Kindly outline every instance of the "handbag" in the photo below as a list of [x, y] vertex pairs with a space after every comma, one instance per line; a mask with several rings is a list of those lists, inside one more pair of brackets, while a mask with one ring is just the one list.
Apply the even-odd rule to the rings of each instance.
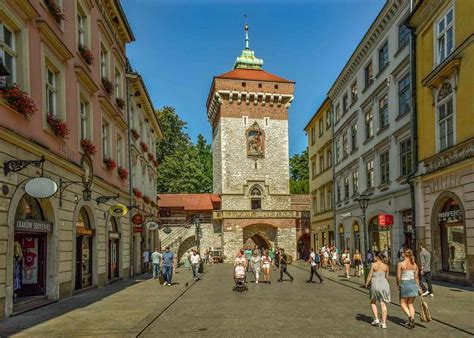
[[423, 322], [429, 322], [432, 320], [430, 312], [426, 301], [424, 301], [421, 297], [420, 300], [420, 320]]

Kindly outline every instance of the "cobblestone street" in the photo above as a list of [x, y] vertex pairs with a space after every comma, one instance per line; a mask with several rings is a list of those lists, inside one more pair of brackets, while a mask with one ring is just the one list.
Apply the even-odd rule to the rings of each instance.
[[150, 280], [148, 275], [86, 292], [45, 307], [0, 322], [2, 336], [124, 336], [128, 337], [145, 336], [213, 336], [217, 337], [238, 336], [279, 336], [283, 337], [334, 336], [397, 336], [414, 332], [417, 337], [440, 336], [455, 337], [472, 336], [474, 329], [470, 316], [474, 293], [471, 289], [455, 287], [451, 285], [435, 285], [436, 297], [428, 299], [434, 321], [427, 324], [419, 323], [413, 332], [400, 325], [404, 318], [396, 295], [392, 295], [392, 303], [389, 307], [388, 330], [384, 330], [370, 326], [371, 314], [366, 291], [360, 287], [360, 279], [354, 278], [349, 281], [342, 277], [340, 272], [321, 272], [327, 278], [322, 285], [304, 283], [308, 276], [307, 267], [298, 263], [289, 267], [290, 272], [296, 279], [277, 284], [277, 273], [272, 271], [272, 285], [253, 284], [253, 277], [249, 275], [248, 292], [232, 292], [233, 283], [231, 265], [215, 265], [207, 268], [202, 281], [192, 283], [191, 272], [179, 269], [174, 278], [175, 285], [168, 287], [160, 286], [156, 280]]

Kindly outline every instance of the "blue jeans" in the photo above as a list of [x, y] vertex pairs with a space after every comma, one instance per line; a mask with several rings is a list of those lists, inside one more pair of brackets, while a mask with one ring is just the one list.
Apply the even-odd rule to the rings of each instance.
[[197, 263], [192, 265], [193, 271], [193, 278], [199, 278], [199, 265], [201, 264]]
[[157, 278], [159, 276], [160, 272], [160, 264], [158, 263], [153, 263], [153, 278]]
[[173, 267], [171, 266], [163, 266], [163, 275], [166, 283], [171, 284], [172, 277], [173, 271]]

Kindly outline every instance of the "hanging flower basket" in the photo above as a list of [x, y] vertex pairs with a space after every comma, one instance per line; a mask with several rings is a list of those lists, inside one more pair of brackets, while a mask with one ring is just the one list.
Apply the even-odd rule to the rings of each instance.
[[111, 81], [108, 79], [104, 77], [101, 80], [103, 86], [106, 92], [109, 96], [112, 94], [114, 87]]
[[0, 94], [3, 99], [9, 106], [15, 110], [26, 119], [28, 120], [34, 115], [37, 110], [37, 108], [34, 102], [28, 95], [24, 90], [23, 92], [17, 84], [13, 84], [0, 89]]
[[145, 195], [144, 197], [143, 195], [143, 200], [146, 204], [150, 204], [151, 202], [151, 198], [149, 196]]
[[153, 162], [154, 160], [155, 162], [155, 155], [151, 153], [148, 153], [148, 159]]
[[139, 189], [135, 188], [133, 190], [134, 196], [138, 199], [142, 198], [142, 193]]
[[117, 105], [119, 109], [124, 109], [125, 107], [125, 102], [124, 100], [120, 98], [116, 98], [116, 105]]
[[116, 161], [111, 158], [104, 158], [104, 162], [108, 171], [113, 171], [117, 166]]
[[58, 117], [51, 114], [48, 114], [47, 118], [47, 122], [56, 136], [63, 138], [67, 138], [70, 132], [70, 129], [67, 124], [63, 120]]
[[149, 149], [147, 144], [143, 142], [140, 142], [140, 145], [142, 149], [144, 152], [148, 152], [148, 148]]
[[58, 0], [45, 0], [45, 3], [50, 13], [58, 24], [62, 22], [61, 21], [65, 19], [66, 17], [62, 8], [57, 1]]
[[140, 135], [136, 129], [131, 129], [131, 134], [134, 139], [134, 140], [138, 140], [140, 137]]
[[81, 140], [81, 146], [85, 154], [90, 156], [95, 154], [97, 150], [96, 151], [96, 147], [92, 142], [92, 141], [86, 138]]
[[94, 62], [94, 57], [91, 51], [87, 46], [83, 44], [79, 44], [78, 48], [81, 56], [88, 65], [92, 65]]
[[128, 174], [128, 170], [123, 167], [118, 167], [117, 172], [121, 180], [124, 181], [128, 178], [129, 172]]

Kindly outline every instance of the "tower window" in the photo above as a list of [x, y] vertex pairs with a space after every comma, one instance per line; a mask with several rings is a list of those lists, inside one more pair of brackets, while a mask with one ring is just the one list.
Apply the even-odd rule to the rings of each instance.
[[258, 164], [256, 161], [254, 165], [255, 169], [258, 169]]
[[251, 201], [251, 208], [252, 210], [256, 210], [261, 209], [261, 200], [260, 198], [256, 199], [254, 197]]
[[246, 87], [246, 82], [242, 82], [242, 87]]
[[278, 89], [278, 85], [276, 83], [274, 86], [274, 89]]
[[258, 85], [258, 88], [262, 88], [262, 84], [260, 82]]
[[269, 124], [269, 118], [267, 117], [264, 118], [265, 124], [265, 126], [268, 126]]

